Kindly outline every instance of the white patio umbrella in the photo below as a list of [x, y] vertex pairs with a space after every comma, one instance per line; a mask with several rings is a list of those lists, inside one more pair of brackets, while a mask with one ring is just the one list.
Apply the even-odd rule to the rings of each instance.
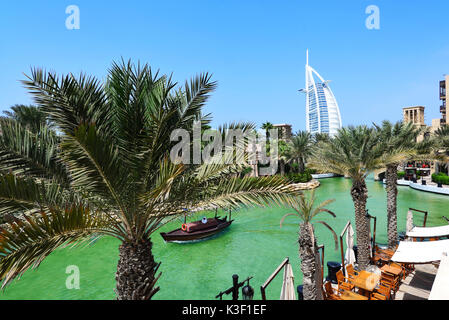
[[414, 227], [413, 224], [413, 213], [409, 210], [407, 213], [406, 229], [406, 233], [410, 232], [413, 228]]
[[283, 282], [281, 291], [280, 300], [296, 300], [296, 295], [294, 283], [294, 277], [291, 264], [287, 263], [284, 268]]
[[345, 263], [348, 264], [354, 264], [356, 260], [355, 253], [353, 249], [354, 241], [354, 231], [351, 224], [350, 223], [346, 233], [346, 242], [347, 248], [345, 254]]

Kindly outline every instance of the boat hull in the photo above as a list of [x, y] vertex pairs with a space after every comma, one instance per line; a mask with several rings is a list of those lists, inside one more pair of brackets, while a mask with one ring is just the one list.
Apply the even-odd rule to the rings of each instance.
[[177, 229], [164, 234], [164, 232], [160, 233], [163, 239], [167, 242], [188, 242], [208, 238], [223, 231], [232, 224], [233, 220], [221, 219], [216, 219], [219, 221], [218, 225], [212, 228], [191, 232], [186, 232], [181, 229]]

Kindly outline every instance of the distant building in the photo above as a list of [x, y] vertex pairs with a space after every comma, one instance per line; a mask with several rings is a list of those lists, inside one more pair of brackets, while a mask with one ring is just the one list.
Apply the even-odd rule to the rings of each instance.
[[306, 93], [306, 130], [312, 134], [319, 133], [327, 133], [333, 137], [342, 126], [340, 111], [335, 97], [329, 85], [329, 81], [324, 80], [308, 63], [308, 50], [307, 52], [306, 64], [305, 68], [306, 84], [306, 88], [299, 91]]
[[440, 81], [439, 91], [440, 95], [440, 100], [442, 101], [442, 105], [440, 106], [441, 120], [441, 124], [448, 124], [447, 117], [448, 114], [449, 116], [449, 106], [447, 103], [448, 98], [449, 94], [449, 75], [445, 75], [445, 80]]
[[417, 127], [421, 129], [424, 129], [422, 135], [418, 136], [417, 141], [419, 142], [426, 138], [430, 137], [431, 128], [426, 125], [425, 122], [425, 107], [423, 106], [410, 106], [412, 107], [407, 107], [403, 108], [403, 122], [406, 123], [412, 123]]
[[289, 124], [274, 124], [273, 127], [277, 129], [278, 129], [278, 138], [280, 139], [287, 140], [291, 139], [292, 135], [292, 126]]
[[442, 125], [446, 125], [449, 124], [449, 122], [447, 118], [449, 114], [449, 104], [448, 106], [447, 102], [449, 99], [449, 75], [446, 75], [444, 80], [440, 81], [439, 84], [439, 98], [442, 102], [442, 105], [440, 107], [441, 118], [432, 120], [432, 132], [433, 132], [439, 129]]
[[426, 127], [424, 114], [425, 108], [424, 106], [413, 106], [411, 107], [407, 107], [403, 108], [403, 122], [405, 123], [409, 123], [409, 122], [414, 124], [418, 127]]

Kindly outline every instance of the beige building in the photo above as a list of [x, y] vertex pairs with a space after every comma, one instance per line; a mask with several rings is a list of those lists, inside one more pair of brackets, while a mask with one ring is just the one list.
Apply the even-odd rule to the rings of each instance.
[[406, 123], [410, 122], [414, 124], [419, 127], [426, 127], [425, 120], [425, 107], [423, 106], [410, 106], [412, 107], [407, 107], [403, 108], [403, 122]]
[[430, 135], [431, 129], [425, 123], [425, 107], [423, 106], [410, 106], [412, 107], [407, 107], [403, 108], [403, 122], [406, 123], [411, 123], [415, 124], [416, 127], [426, 129], [417, 139], [418, 142], [422, 141], [425, 137]]

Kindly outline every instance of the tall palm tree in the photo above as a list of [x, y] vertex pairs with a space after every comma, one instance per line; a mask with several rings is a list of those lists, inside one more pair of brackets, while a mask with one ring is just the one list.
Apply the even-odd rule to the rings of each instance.
[[274, 127], [272, 123], [267, 121], [268, 122], [263, 123], [261, 127], [261, 129], [265, 130], [266, 132], [266, 136], [268, 140], [270, 138], [270, 134], [269, 130], [273, 129]]
[[305, 164], [308, 158], [312, 153], [313, 141], [312, 136], [309, 132], [305, 131], [299, 131], [292, 137], [290, 147], [289, 160], [298, 163], [299, 168], [299, 172], [304, 172], [305, 168]]
[[37, 106], [29, 105], [30, 106], [24, 105], [15, 105], [11, 107], [11, 111], [3, 111], [7, 116], [18, 121], [24, 126], [33, 132], [38, 132], [41, 127], [49, 125], [46, 114], [42, 109]]
[[328, 133], [315, 133], [313, 136], [315, 144], [316, 143], [318, 143], [322, 141], [326, 142], [327, 141], [332, 138], [330, 136]]
[[448, 167], [447, 162], [449, 158], [449, 125], [445, 124], [447, 125], [443, 125], [434, 132], [432, 139], [434, 143], [434, 154], [438, 157], [441, 162], [440, 163], [441, 168], [446, 172], [448, 172]]
[[363, 269], [369, 265], [370, 257], [370, 249], [369, 220], [366, 210], [366, 204], [368, 195], [368, 191], [365, 180], [368, 174], [374, 170], [382, 167], [382, 150], [379, 146], [379, 139], [376, 130], [363, 126], [349, 126], [339, 130], [336, 136], [326, 142], [319, 143], [314, 150], [310, 163], [311, 167], [324, 172], [331, 172], [350, 177], [352, 181], [352, 185], [350, 190], [355, 210], [356, 234], [358, 250], [357, 255], [359, 266]]
[[[291, 201], [290, 207], [296, 211], [295, 213], [289, 213], [283, 216], [280, 223], [281, 228], [284, 221], [287, 216], [297, 216], [301, 220], [299, 231], [299, 255], [301, 263], [301, 270], [303, 274], [303, 290], [304, 300], [321, 300], [322, 296], [321, 292], [322, 283], [316, 281], [322, 276], [316, 273], [320, 268], [317, 264], [318, 244], [314, 232], [314, 219], [317, 215], [323, 212], [328, 213], [332, 216], [336, 217], [335, 213], [324, 207], [335, 201], [335, 199], [327, 200], [315, 206], [315, 200], [314, 190], [312, 190], [308, 199], [303, 193]], [[333, 229], [324, 221], [315, 221], [327, 227], [331, 232], [335, 241], [335, 249], [338, 250], [338, 245], [337, 236]]]
[[279, 158], [280, 174], [283, 175], [285, 174], [285, 164], [288, 160], [291, 148], [289, 143], [288, 143], [283, 140], [279, 140], [278, 143], [279, 153], [278, 151]]
[[0, 231], [0, 277], [3, 287], [31, 267], [38, 267], [42, 260], [57, 248], [77, 244], [102, 236], [111, 236], [120, 240], [119, 255], [116, 276], [116, 299], [150, 299], [160, 288], [156, 286], [159, 264], [153, 256], [151, 236], [161, 226], [188, 209], [215, 207], [232, 207], [244, 205], [274, 205], [286, 202], [294, 193], [288, 186], [288, 181], [280, 177], [238, 178], [237, 174], [247, 165], [243, 162], [225, 160], [223, 164], [203, 164], [191, 165], [169, 161], [170, 152], [176, 142], [171, 141], [170, 134], [176, 129], [184, 129], [191, 134], [193, 121], [198, 120], [207, 125], [209, 119], [201, 115], [201, 111], [216, 84], [207, 73], [197, 76], [180, 88], [168, 77], [153, 73], [150, 67], [121, 62], [113, 64], [103, 85], [95, 77], [66, 75], [60, 77], [35, 68], [24, 84], [55, 127], [58, 136], [47, 128], [42, 129], [49, 134], [39, 136], [39, 143], [32, 145], [37, 137], [15, 120], [5, 119], [1, 121], [0, 154], [0, 215], [11, 213], [22, 217]]
[[397, 220], [397, 169], [401, 161], [407, 160], [419, 150], [417, 140], [420, 130], [412, 123], [408, 123], [398, 122], [394, 124], [385, 120], [381, 126], [374, 124], [379, 133], [379, 142], [382, 147], [383, 153], [383, 159], [386, 169], [385, 180], [386, 178], [387, 206], [387, 221], [388, 245], [391, 249], [396, 246], [398, 241]]

